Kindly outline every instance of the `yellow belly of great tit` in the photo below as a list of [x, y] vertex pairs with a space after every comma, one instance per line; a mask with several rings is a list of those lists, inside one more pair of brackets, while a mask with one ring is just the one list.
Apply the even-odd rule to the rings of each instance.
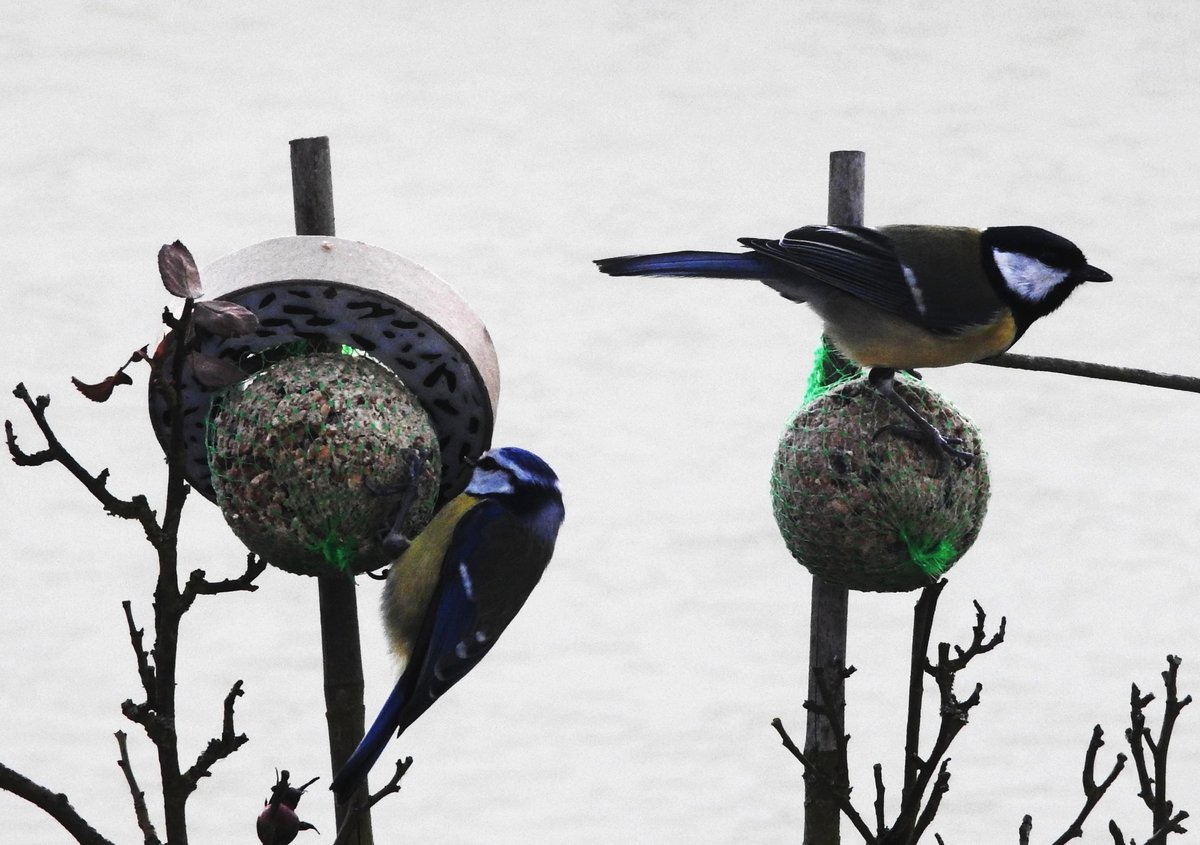
[[976, 361], [998, 354], [1009, 348], [1016, 339], [1017, 327], [1011, 312], [1004, 311], [992, 322], [986, 325], [969, 327], [952, 334], [935, 333], [847, 297], [838, 297], [820, 309], [826, 332], [840, 351], [849, 359], [866, 369], [876, 367], [903, 370], [949, 366]]

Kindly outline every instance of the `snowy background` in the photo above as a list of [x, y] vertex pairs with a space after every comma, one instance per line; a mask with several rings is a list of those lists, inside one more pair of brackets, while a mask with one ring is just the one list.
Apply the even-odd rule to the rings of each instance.
[[[867, 151], [867, 223], [1038, 224], [1072, 237], [1117, 282], [1082, 290], [1016, 350], [1198, 374], [1200, 211], [1200, 10], [1190, 3], [633, 3], [150, 3], [54, 1], [8, 8], [0, 33], [0, 276], [0, 416], [12, 419], [26, 449], [41, 448], [35, 427], [8, 389], [18, 381], [53, 397], [51, 419], [63, 439], [93, 471], [109, 465], [114, 492], [162, 495], [162, 458], [145, 416], [144, 373], [107, 406], [90, 405], [70, 387], [69, 376], [98, 381], [159, 331], [158, 245], [182, 238], [202, 265], [248, 244], [293, 232], [288, 140], [331, 136], [338, 234], [401, 252], [455, 285], [490, 326], [504, 377], [495, 442], [522, 444], [544, 455], [562, 477], [569, 516], [548, 575], [500, 647], [389, 750], [416, 758], [403, 790], [375, 812], [377, 840], [440, 843], [799, 842], [802, 820], [802, 773], [768, 724], [775, 715], [802, 736], [810, 577], [786, 553], [770, 514], [767, 476], [778, 435], [799, 400], [820, 326], [811, 314], [751, 282], [605, 279], [590, 259], [638, 251], [734, 247], [737, 235], [771, 236], [825, 218], [827, 153], [837, 148]], [[973, 665], [960, 683], [984, 683], [983, 702], [953, 749], [951, 791], [934, 826], [949, 843], [1014, 842], [1022, 814], [1034, 814], [1036, 840], [1054, 839], [1082, 805], [1078, 772], [1093, 723], [1108, 730], [1102, 765], [1121, 747], [1131, 681], [1156, 692], [1167, 652], [1183, 655], [1182, 689], [1200, 694], [1200, 586], [1195, 395], [967, 365], [925, 376], [983, 428], [994, 478], [990, 515], [977, 545], [951, 574], [934, 637], [963, 641], [973, 620], [972, 599], [1009, 620], [1008, 643]], [[62, 468], [22, 469], [0, 462], [0, 760], [70, 797], [83, 815], [114, 841], [140, 840], [116, 759], [115, 730], [128, 729], [142, 786], [154, 793], [154, 750], [118, 707], [140, 691], [119, 602], [150, 623], [154, 559], [135, 526], [106, 517]], [[219, 729], [221, 699], [236, 678], [247, 681], [236, 724], [252, 738], [189, 802], [194, 842], [247, 842], [276, 767], [327, 778], [315, 582], [270, 570], [257, 593], [202, 600], [184, 622], [179, 698], [185, 762]], [[871, 764], [879, 760], [898, 795], [912, 596], [852, 595], [848, 723], [857, 800], [869, 814]], [[227, 578], [241, 571], [245, 555], [213, 506], [195, 496], [185, 515], [184, 567]], [[0, 794], [0, 845], [54, 845], [71, 841], [50, 819], [9, 794]], [[1171, 776], [1180, 806], [1200, 813], [1200, 709], [1181, 719]], [[371, 714], [394, 677], [374, 612], [377, 582], [364, 581], [360, 598]], [[1149, 834], [1130, 767], [1093, 818], [1086, 841], [1104, 841], [1110, 815], [1140, 840]], [[301, 843], [332, 840], [332, 807], [319, 787], [300, 806], [325, 835], [304, 834]]]

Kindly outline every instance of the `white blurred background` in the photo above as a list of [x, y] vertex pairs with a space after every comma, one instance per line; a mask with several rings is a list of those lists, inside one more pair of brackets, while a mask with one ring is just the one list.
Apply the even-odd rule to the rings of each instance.
[[[605, 279], [590, 259], [639, 251], [734, 247], [737, 235], [771, 236], [824, 218], [829, 150], [867, 151], [867, 223], [1039, 224], [1072, 238], [1117, 282], [1085, 289], [1023, 340], [1018, 350], [1200, 375], [1196, 257], [1200, 252], [1200, 12], [1194, 4], [781, 2], [768, 4], [263, 2], [187, 4], [53, 0], [7, 8], [0, 32], [1, 409], [28, 451], [42, 447], [35, 425], [8, 391], [18, 380], [53, 398], [49, 416], [64, 441], [93, 471], [109, 465], [115, 493], [162, 495], [163, 463], [146, 418], [143, 372], [108, 405], [89, 405], [68, 379], [100, 380], [159, 331], [158, 245], [181, 238], [203, 264], [255, 241], [293, 233], [287, 141], [317, 134], [331, 136], [338, 235], [394, 249], [457, 286], [490, 326], [504, 381], [495, 440], [540, 452], [562, 476], [569, 513], [552, 568], [502, 645], [388, 751], [417, 758], [401, 793], [376, 810], [376, 840], [439, 843], [798, 842], [802, 825], [802, 773], [768, 724], [775, 715], [802, 736], [810, 577], [786, 553], [771, 517], [767, 479], [778, 434], [799, 400], [820, 326], [809, 313], [751, 282]], [[1014, 842], [1022, 814], [1033, 813], [1035, 841], [1056, 838], [1080, 809], [1079, 769], [1093, 723], [1107, 728], [1102, 766], [1121, 748], [1131, 681], [1157, 692], [1166, 653], [1182, 654], [1181, 688], [1200, 694], [1196, 417], [1200, 396], [967, 365], [925, 375], [983, 428], [994, 478], [990, 516], [975, 549], [951, 572], [934, 637], [963, 641], [973, 620], [972, 598], [1009, 623], [1008, 642], [970, 667], [959, 684], [984, 683], [983, 701], [953, 749], [951, 790], [933, 827], [950, 843]], [[113, 841], [139, 840], [112, 733], [129, 730], [138, 776], [154, 794], [154, 750], [118, 707], [140, 691], [119, 602], [131, 598], [140, 624], [150, 624], [154, 558], [135, 526], [108, 517], [61, 468], [20, 469], [0, 462], [0, 760], [60, 792]], [[221, 700], [236, 678], [247, 682], [236, 724], [252, 741], [215, 769], [189, 803], [194, 842], [247, 841], [277, 767], [323, 779], [299, 808], [325, 835], [303, 834], [300, 843], [332, 840], [314, 581], [269, 571], [257, 593], [201, 600], [183, 626], [178, 695], [185, 766], [219, 728]], [[851, 600], [849, 710], [855, 798], [869, 817], [874, 761], [899, 795], [911, 596], [854, 595]], [[184, 569], [226, 578], [241, 572], [245, 554], [212, 505], [195, 495], [185, 515]], [[1185, 710], [1174, 743], [1172, 781], [1179, 806], [1200, 813], [1200, 709]], [[1150, 834], [1130, 767], [1092, 818], [1085, 841], [1104, 841], [1110, 815], [1139, 840]], [[49, 845], [71, 841], [48, 817], [0, 793], [0, 844]], [[364, 580], [360, 596], [371, 714], [394, 678], [374, 612], [377, 583]]]

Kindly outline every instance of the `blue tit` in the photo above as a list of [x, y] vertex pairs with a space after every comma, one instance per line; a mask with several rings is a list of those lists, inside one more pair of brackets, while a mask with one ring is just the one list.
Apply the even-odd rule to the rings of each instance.
[[480, 456], [465, 491], [443, 507], [391, 567], [382, 596], [382, 612], [391, 647], [403, 665], [401, 675], [373, 725], [330, 785], [342, 802], [359, 787], [393, 735], [399, 735], [484, 657], [520, 609], [548, 565], [565, 512], [557, 476], [541, 458], [521, 448], [503, 446]]
[[1111, 275], [1089, 264], [1079, 247], [1059, 235], [1032, 226], [974, 228], [899, 224], [876, 229], [847, 226], [803, 226], [778, 239], [742, 238], [738, 241], [750, 251], [738, 253], [691, 251], [617, 257], [595, 261], [602, 272], [615, 276], [677, 276], [760, 280], [792, 301], [807, 303], [823, 320], [827, 336], [848, 359], [870, 370], [870, 382], [917, 425], [917, 435], [938, 453], [967, 464], [973, 456], [956, 448], [895, 393], [893, 379], [896, 371], [974, 362], [1006, 351], [1038, 319], [1055, 311], [1082, 282], [1111, 282]]

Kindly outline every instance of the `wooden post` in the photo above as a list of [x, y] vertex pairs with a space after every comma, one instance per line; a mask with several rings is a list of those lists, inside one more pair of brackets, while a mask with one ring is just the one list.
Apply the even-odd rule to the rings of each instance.
[[[318, 580], [325, 702], [331, 769], [335, 773], [351, 754], [364, 734], [365, 724], [364, 687], [355, 584], [350, 576], [320, 576]], [[335, 235], [330, 150], [328, 137], [291, 140], [291, 166], [296, 235]], [[363, 811], [359, 816], [357, 834], [346, 840], [361, 845], [371, 845], [373, 839], [369, 812]], [[336, 825], [341, 828], [350, 804], [336, 803], [335, 808]], [[367, 791], [365, 782], [355, 797]]]
[[[848, 605], [848, 588], [834, 585], [814, 576], [811, 596], [808, 701], [844, 713], [845, 704], [843, 671], [846, 663]], [[863, 225], [865, 153], [856, 151], [835, 151], [830, 154], [828, 222], [834, 225]], [[837, 845], [840, 841], [840, 813], [837, 803], [824, 786], [810, 775], [805, 774], [804, 845]], [[844, 787], [848, 782], [848, 775], [837, 752], [837, 738], [827, 718], [810, 710], [807, 715], [804, 753], [822, 770], [833, 775], [835, 782]], [[836, 351], [827, 343], [830, 353], [828, 363], [836, 367], [840, 360], [835, 360]], [[833, 700], [825, 701], [822, 686]]]

